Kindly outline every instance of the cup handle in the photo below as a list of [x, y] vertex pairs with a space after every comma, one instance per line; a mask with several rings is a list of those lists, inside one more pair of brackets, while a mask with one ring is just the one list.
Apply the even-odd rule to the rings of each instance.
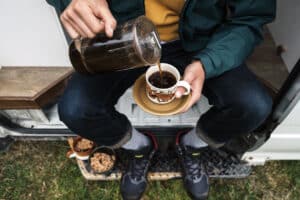
[[75, 158], [76, 157], [76, 153], [72, 150], [71, 150], [67, 152], [67, 157], [70, 158]]
[[186, 92], [182, 95], [189, 95], [191, 90], [191, 86], [190, 85], [187, 81], [181, 80], [182, 81], [178, 81], [177, 86], [177, 87], [181, 87], [185, 88]]

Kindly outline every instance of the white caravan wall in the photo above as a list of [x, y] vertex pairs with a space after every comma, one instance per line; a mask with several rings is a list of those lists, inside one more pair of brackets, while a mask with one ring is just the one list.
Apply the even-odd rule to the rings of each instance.
[[[0, 36], [0, 66], [70, 66], [67, 49], [67, 44], [54, 9], [47, 4], [45, 0], [0, 0], [0, 23], [1, 27]], [[290, 71], [299, 58], [300, 46], [300, 21], [300, 0], [278, 0], [278, 7], [277, 20], [269, 26], [277, 45], [282, 44], [288, 48], [287, 52], [283, 54], [283, 58]]]
[[0, 66], [71, 66], [68, 57], [68, 46], [58, 19], [54, 9], [47, 4], [45, 0], [1, 0], [0, 5]]
[[269, 25], [270, 30], [277, 45], [283, 44], [287, 48], [287, 52], [283, 53], [282, 56], [284, 61], [287, 66], [290, 72], [300, 57], [300, 0], [277, 0], [277, 18], [275, 22]]
[[299, 160], [300, 158], [300, 100], [298, 102], [291, 112], [284, 120], [274, 131], [271, 135], [270, 139], [258, 149], [252, 152], [248, 152], [244, 155], [244, 159], [248, 160], [251, 164], [264, 164], [265, 161], [270, 160]]

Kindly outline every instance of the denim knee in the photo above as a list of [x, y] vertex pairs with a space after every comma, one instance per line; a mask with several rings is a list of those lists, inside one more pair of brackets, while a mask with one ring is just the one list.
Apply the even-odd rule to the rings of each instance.
[[78, 111], [79, 111], [78, 108], [73, 105], [73, 103], [69, 102], [65, 101], [67, 100], [62, 99], [58, 104], [58, 112], [60, 120], [65, 123], [66, 127], [67, 126], [71, 129], [73, 129], [69, 127], [73, 127], [77, 124], [81, 117]]
[[247, 92], [245, 91], [241, 93], [245, 93], [239, 97], [242, 97], [240, 98], [235, 102], [234, 109], [236, 109], [240, 115], [242, 121], [243, 120], [252, 129], [256, 128], [264, 122], [271, 112], [272, 110], [273, 101], [270, 95], [264, 90], [252, 90]]
[[69, 101], [68, 102], [68, 98], [62, 98], [58, 103], [58, 111], [59, 119], [68, 127], [73, 131], [74, 128], [76, 127], [83, 117], [83, 112], [85, 112], [81, 110], [73, 103]]
[[88, 104], [80, 99], [81, 98], [75, 99], [74, 98], [70, 99], [69, 97], [65, 97], [60, 100], [58, 104], [58, 111], [60, 120], [65, 123], [66, 126], [70, 129], [77, 134], [80, 134], [87, 133], [87, 125], [88, 121], [92, 120], [97, 117], [98, 122], [101, 123], [101, 119], [105, 120], [108, 116], [106, 108], [102, 106], [97, 105], [97, 108], [93, 108], [93, 106]]

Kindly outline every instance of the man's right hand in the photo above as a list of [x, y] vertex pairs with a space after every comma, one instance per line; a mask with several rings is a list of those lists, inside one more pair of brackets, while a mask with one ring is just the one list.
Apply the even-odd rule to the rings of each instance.
[[72, 39], [80, 37], [84, 37], [93, 38], [97, 33], [101, 32], [105, 32], [108, 37], [113, 37], [113, 32], [116, 27], [117, 22], [111, 13], [108, 5], [106, 0], [73, 0], [70, 4], [61, 15], [60, 18], [64, 27], [69, 34]]

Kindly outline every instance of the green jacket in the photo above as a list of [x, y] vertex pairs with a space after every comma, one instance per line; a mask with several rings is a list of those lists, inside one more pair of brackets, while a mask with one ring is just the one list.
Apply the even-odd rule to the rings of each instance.
[[[180, 19], [179, 30], [180, 39], [185, 50], [192, 53], [195, 59], [201, 60], [206, 73], [206, 79], [217, 76], [228, 70], [241, 65], [252, 52], [255, 46], [263, 40], [262, 29], [263, 25], [274, 20], [276, 11], [276, 0], [186, 0]], [[118, 22], [122, 22], [145, 14], [144, 4], [144, 0], [108, 0], [111, 11]], [[63, 10], [71, 0], [46, 0], [59, 10]]]

